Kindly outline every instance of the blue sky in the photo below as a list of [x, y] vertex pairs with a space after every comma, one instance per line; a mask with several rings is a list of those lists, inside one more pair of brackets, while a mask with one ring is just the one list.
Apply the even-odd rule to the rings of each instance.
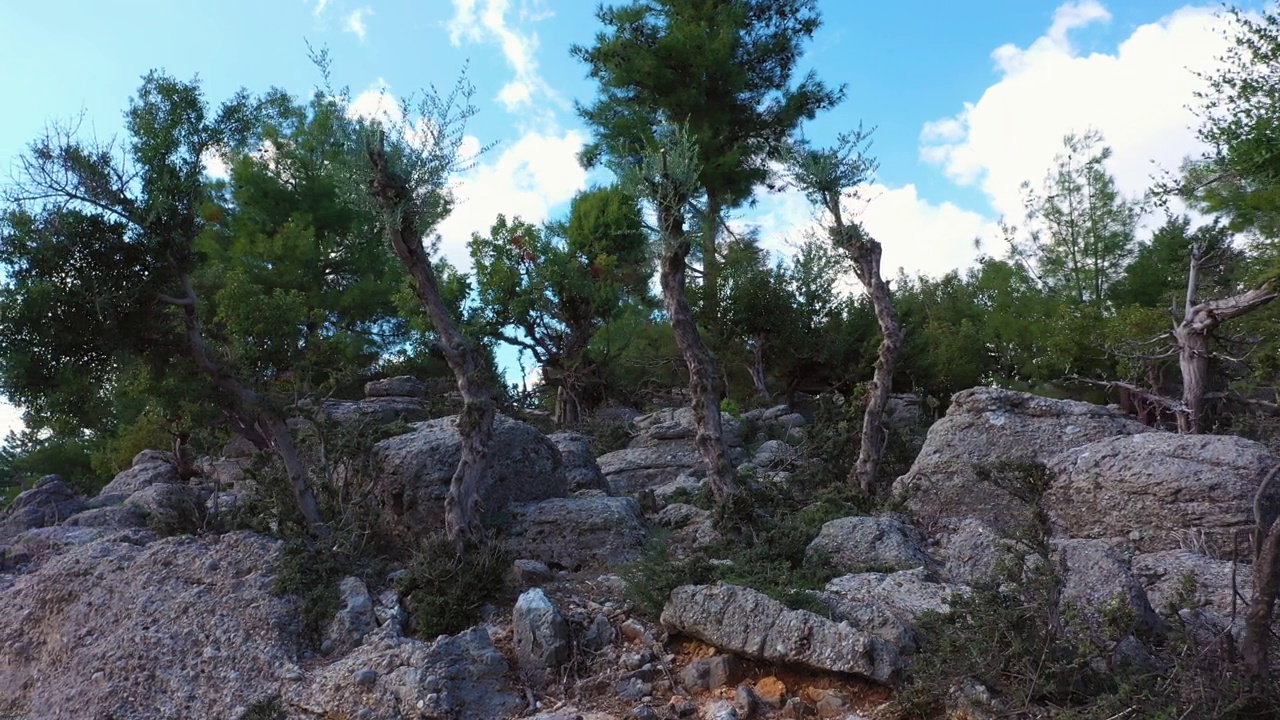
[[[1043, 178], [1066, 132], [1097, 126], [1116, 151], [1110, 166], [1124, 192], [1140, 193], [1157, 167], [1175, 167], [1182, 157], [1198, 151], [1187, 106], [1198, 83], [1189, 68], [1210, 70], [1225, 46], [1217, 4], [1155, 0], [1047, 2], [1039, 0], [900, 0], [893, 2], [819, 1], [825, 22], [804, 61], [829, 83], [849, 86], [845, 104], [810, 125], [808, 135], [821, 143], [861, 122], [877, 128], [873, 141], [880, 174], [850, 205], [884, 244], [887, 275], [899, 268], [938, 274], [973, 261], [973, 238], [983, 238], [985, 252], [1001, 254], [994, 224], [1002, 215], [1016, 220], [1020, 182]], [[468, 62], [480, 112], [469, 127], [478, 144], [499, 143], [457, 186], [462, 205], [441, 229], [450, 258], [465, 265], [465, 243], [471, 232], [486, 230], [497, 212], [539, 220], [562, 212], [571, 195], [590, 181], [573, 160], [588, 133], [573, 111], [573, 102], [590, 100], [594, 88], [568, 50], [572, 43], [590, 43], [597, 29], [594, 0], [112, 0], [13, 0], [0, 5], [0, 175], [48, 121], [80, 115], [103, 138], [119, 131], [123, 109], [143, 74], [156, 67], [183, 78], [199, 75], [212, 102], [242, 86], [257, 91], [276, 85], [297, 94], [308, 93], [320, 77], [307, 56], [306, 43], [330, 49], [336, 84], [347, 85], [367, 110], [381, 93], [394, 98], [432, 84], [449, 87]], [[813, 224], [812, 212], [798, 195], [765, 195], [737, 221], [761, 226], [767, 245], [783, 250]]]

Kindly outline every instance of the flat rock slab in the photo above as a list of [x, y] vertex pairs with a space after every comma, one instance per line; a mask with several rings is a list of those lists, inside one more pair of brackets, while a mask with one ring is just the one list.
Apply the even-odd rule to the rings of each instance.
[[857, 630], [846, 623], [837, 623], [807, 611], [789, 609], [781, 603], [753, 589], [726, 584], [680, 586], [673, 590], [661, 616], [662, 623], [670, 630], [694, 637], [721, 649], [755, 659], [798, 665], [819, 670], [852, 674], [881, 683], [888, 683], [899, 666], [899, 656], [892, 646], [877, 636]]

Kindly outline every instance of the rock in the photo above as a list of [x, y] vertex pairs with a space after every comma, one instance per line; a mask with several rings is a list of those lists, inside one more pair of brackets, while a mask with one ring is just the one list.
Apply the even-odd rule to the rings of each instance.
[[375, 619], [384, 633], [392, 637], [397, 637], [402, 634], [404, 623], [408, 617], [402, 603], [398, 591], [393, 588], [387, 588], [380, 593], [374, 611]]
[[699, 478], [687, 473], [680, 475], [673, 480], [652, 488], [655, 500], [661, 504], [667, 504], [678, 493], [696, 493], [707, 484], [706, 478]]
[[364, 582], [356, 577], [345, 577], [339, 583], [339, 608], [325, 634], [325, 639], [332, 643], [333, 652], [342, 652], [361, 643], [365, 636], [379, 625], [374, 610], [374, 602]]
[[[291, 684], [282, 694], [286, 703], [314, 716], [331, 717], [354, 717], [366, 709], [372, 712], [362, 716], [375, 720], [390, 720], [402, 718], [456, 718], [460, 720], [489, 720], [516, 716], [525, 706], [525, 701], [515, 690], [504, 659], [483, 627], [476, 627], [455, 636], [442, 636], [430, 644], [405, 638], [363, 644], [338, 661], [316, 669], [305, 682]], [[356, 686], [351, 680], [359, 670], [372, 668], [380, 674], [372, 687]]]
[[95, 508], [79, 513], [66, 520], [62, 524], [68, 527], [87, 527], [109, 529], [117, 529], [140, 528], [147, 526], [147, 516], [140, 508], [134, 505], [120, 505]]
[[592, 441], [590, 437], [579, 433], [567, 432], [558, 432], [546, 436], [559, 451], [561, 456], [568, 489], [571, 492], [583, 490], [609, 490], [609, 484], [592, 453]]
[[[138, 718], [234, 718], [255, 701], [274, 694], [283, 686], [282, 668], [296, 667], [291, 656], [298, 639], [292, 634], [295, 600], [273, 595], [272, 583], [279, 556], [279, 542], [249, 533], [234, 533], [218, 536], [167, 538], [143, 546], [106, 540], [76, 546], [21, 577], [0, 595], [0, 715], [60, 720], [85, 717], [89, 708], [95, 717]], [[350, 672], [342, 680], [350, 686]]]
[[377, 671], [370, 668], [363, 668], [356, 671], [353, 676], [353, 682], [359, 686], [370, 687], [376, 682], [378, 675]]
[[752, 464], [763, 469], [777, 469], [785, 467], [797, 457], [798, 453], [796, 449], [781, 440], [768, 440], [761, 444], [752, 458]]
[[414, 397], [384, 396], [382, 397], [369, 397], [358, 401], [331, 399], [322, 400], [320, 407], [321, 416], [340, 425], [349, 425], [357, 423], [365, 423], [383, 425], [399, 422], [413, 423], [426, 420], [431, 417], [431, 403], [425, 399]]
[[756, 659], [795, 664], [819, 670], [856, 674], [877, 682], [887, 683], [899, 666], [898, 656], [892, 647], [879, 638], [806, 611], [788, 609], [781, 603], [755, 590], [726, 584], [698, 586], [688, 585], [674, 588], [662, 613], [661, 621], [670, 630], [694, 637], [722, 649]]
[[[1175, 610], [1203, 608], [1219, 615], [1229, 616], [1232, 612], [1233, 582], [1232, 561], [1218, 560], [1188, 550], [1168, 550], [1134, 555], [1132, 559], [1132, 571], [1142, 585], [1153, 608], [1159, 613], [1171, 608]], [[1235, 574], [1235, 588], [1243, 598], [1250, 598], [1252, 593], [1252, 568], [1247, 565], [1238, 565]], [[1242, 612], [1245, 602], [1237, 599], [1236, 612]]]
[[0, 542], [28, 530], [56, 524], [88, 508], [85, 501], [78, 497], [70, 485], [57, 475], [45, 475], [31, 488], [17, 495], [8, 508], [0, 517]]
[[[371, 490], [392, 532], [408, 544], [444, 528], [444, 500], [461, 455], [461, 443], [454, 416], [417, 423], [409, 433], [384, 440], [374, 446], [372, 453], [380, 469]], [[513, 503], [529, 502], [564, 496], [567, 490], [558, 452], [552, 443], [530, 425], [499, 415], [495, 421], [490, 453], [489, 483], [480, 490], [481, 506], [487, 514], [503, 513]]]
[[705, 717], [709, 720], [739, 720], [739, 716], [733, 704], [727, 700], [719, 699], [712, 702], [707, 708]]
[[155, 534], [148, 530], [137, 528], [123, 529], [108, 527], [78, 526], [64, 524], [28, 530], [13, 537], [5, 549], [6, 563], [13, 566], [38, 565], [72, 548], [100, 541], [124, 542], [129, 544], [144, 545], [156, 539]]
[[[1041, 501], [1055, 536], [1079, 538], [1131, 537], [1136, 548], [1144, 552], [1177, 549], [1193, 532], [1211, 556], [1229, 557], [1234, 534], [1254, 526], [1253, 504], [1261, 479], [1280, 461], [1261, 444], [1233, 436], [1185, 435], [1166, 433], [1147, 434], [1101, 440], [1057, 455], [1049, 464], [1054, 479]], [[1264, 517], [1271, 518], [1280, 512], [1280, 483], [1272, 483], [1262, 500]]]
[[246, 480], [247, 472], [253, 465], [253, 458], [237, 458], [203, 457], [198, 459], [194, 465], [196, 471], [204, 480], [203, 484], [211, 489], [221, 491], [230, 490], [242, 487]]
[[148, 526], [163, 534], [190, 534], [199, 530], [203, 525], [206, 518], [206, 506], [197, 489], [187, 485], [164, 483], [156, 483], [147, 486], [130, 495], [127, 504], [136, 507], [146, 515]]
[[701, 522], [711, 518], [710, 512], [689, 504], [681, 503], [673, 503], [663, 508], [657, 515], [654, 520], [658, 526], [670, 529], [678, 529], [695, 522]]
[[144, 450], [135, 457], [130, 468], [119, 474], [100, 491], [100, 496], [116, 493], [133, 493], [155, 483], [176, 484], [181, 481], [170, 453], [152, 450]]
[[410, 376], [397, 376], [368, 382], [364, 385], [364, 393], [367, 398], [384, 397], [400, 397], [423, 398], [428, 395], [428, 386], [420, 380]]
[[971, 465], [958, 462], [923, 464], [918, 461], [910, 471], [895, 482], [892, 492], [905, 498], [906, 505], [922, 527], [933, 528], [944, 527], [955, 521], [974, 519], [995, 530], [1002, 537], [1041, 537], [1044, 533], [1035, 501], [1040, 488], [1045, 482], [1043, 471], [1032, 466], [996, 462], [979, 465]]
[[607, 453], [597, 458], [598, 466], [606, 478], [611, 493], [621, 495], [667, 484], [686, 474], [690, 474], [696, 469], [701, 469], [702, 463], [701, 455], [691, 441], [680, 443], [667, 443], [663, 445], [637, 448], [628, 448]]
[[780, 708], [784, 705], [787, 695], [787, 687], [783, 681], [775, 676], [769, 675], [756, 681], [752, 690], [757, 699], [774, 708]]
[[[1133, 634], [1143, 637], [1150, 637], [1160, 632], [1163, 624], [1151, 607], [1143, 587], [1132, 572], [1129, 557], [1105, 540], [1071, 539], [1053, 541], [1052, 560], [1059, 569], [1063, 584], [1059, 594], [1059, 606], [1065, 617], [1071, 610], [1083, 623], [1083, 631], [1093, 638], [1118, 637]], [[1123, 627], [1115, 627], [1116, 621], [1123, 621]]]
[[220, 455], [224, 458], [231, 459], [249, 459], [253, 458], [258, 454], [259, 450], [252, 442], [241, 436], [236, 436], [225, 444]]
[[617, 637], [618, 633], [605, 615], [595, 615], [584, 631], [579, 639], [580, 646], [589, 652], [599, 652], [612, 645]]
[[507, 542], [514, 556], [539, 560], [551, 567], [572, 570], [612, 567], [636, 559], [642, 552], [649, 535], [639, 503], [631, 497], [596, 497], [592, 498], [555, 498], [535, 503], [512, 506]]
[[938, 542], [932, 553], [941, 563], [941, 574], [948, 582], [970, 586], [997, 584], [1002, 580], [1001, 573], [1010, 568], [1021, 567], [1021, 559], [1031, 552], [1031, 548], [1022, 543], [1005, 538], [984, 522], [971, 518], [959, 520], [953, 518], [941, 522], [933, 529]]
[[555, 671], [570, 658], [570, 641], [568, 624], [556, 606], [549, 600], [541, 589], [535, 588], [526, 591], [518, 597], [512, 612], [512, 623], [517, 662], [522, 672], [540, 685], [555, 678]]
[[920, 548], [924, 537], [913, 527], [890, 517], [847, 517], [827, 522], [806, 550], [806, 561], [825, 560], [840, 572], [855, 573], [871, 570], [889, 572], [931, 565], [934, 561]]
[[531, 559], [518, 559], [513, 562], [512, 573], [516, 582], [526, 587], [539, 585], [550, 581], [554, 576], [552, 570], [543, 562]]
[[836, 578], [828, 582], [820, 596], [831, 612], [833, 619], [845, 621], [861, 632], [877, 637], [896, 650], [897, 655], [909, 655], [917, 649], [916, 621], [921, 614], [930, 611], [946, 614], [951, 612], [950, 600], [953, 596], [970, 592], [968, 587], [933, 582], [922, 568], [888, 574], [880, 573], [862, 573]]

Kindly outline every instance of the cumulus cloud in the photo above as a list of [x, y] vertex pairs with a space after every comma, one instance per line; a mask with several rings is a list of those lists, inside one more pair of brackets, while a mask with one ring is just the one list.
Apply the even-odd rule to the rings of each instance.
[[515, 77], [500, 90], [497, 99], [510, 113], [526, 109], [532, 105], [536, 94], [558, 101], [558, 97], [539, 73], [536, 57], [539, 41], [536, 33], [513, 25], [508, 20], [513, 14], [518, 23], [530, 24], [551, 16], [544, 0], [522, 0], [513, 12], [510, 0], [453, 0], [454, 15], [447, 25], [451, 43], [456, 46], [467, 43], [493, 43], [499, 45], [507, 63]]
[[1204, 85], [1195, 73], [1213, 70], [1226, 47], [1225, 22], [1212, 7], [1185, 7], [1155, 22], [1137, 27], [1112, 53], [1081, 54], [1071, 41], [1072, 31], [1111, 19], [1105, 7], [1094, 0], [1085, 0], [1060, 6], [1048, 31], [1025, 48], [1005, 44], [991, 54], [1001, 78], [974, 101], [966, 102], [958, 114], [926, 123], [920, 135], [922, 160], [939, 165], [955, 183], [979, 186], [998, 214], [1019, 218], [1022, 204], [1019, 185], [1026, 180], [1037, 186], [1062, 150], [1062, 139], [1067, 133], [1098, 129], [1115, 152], [1107, 168], [1115, 175], [1119, 189], [1130, 196], [1144, 193], [1158, 169], [1175, 169], [1184, 157], [1203, 149], [1195, 136], [1194, 93]]
[[367, 27], [366, 18], [374, 14], [374, 11], [369, 7], [362, 7], [351, 12], [346, 18], [344, 31], [355, 34], [361, 43], [365, 40], [367, 32]]
[[329, 0], [317, 0], [312, 11], [313, 16], [320, 17], [325, 11], [329, 3]]

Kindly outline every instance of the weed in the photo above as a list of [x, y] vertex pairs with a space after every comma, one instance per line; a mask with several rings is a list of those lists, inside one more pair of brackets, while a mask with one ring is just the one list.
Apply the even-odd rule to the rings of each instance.
[[505, 577], [510, 561], [509, 554], [496, 538], [489, 536], [459, 554], [452, 541], [438, 533], [425, 540], [399, 583], [401, 592], [405, 595], [415, 632], [419, 637], [428, 638], [460, 632], [480, 620], [483, 606], [501, 596], [505, 589]]
[[238, 719], [241, 720], [285, 720], [287, 716], [278, 696], [273, 696], [253, 702]]
[[624, 566], [620, 573], [625, 583], [627, 597], [638, 613], [653, 621], [658, 619], [672, 590], [682, 585], [713, 583], [716, 578], [716, 567], [706, 559], [699, 556], [677, 561], [671, 557], [669, 536], [659, 535], [650, 540], [640, 558]]

